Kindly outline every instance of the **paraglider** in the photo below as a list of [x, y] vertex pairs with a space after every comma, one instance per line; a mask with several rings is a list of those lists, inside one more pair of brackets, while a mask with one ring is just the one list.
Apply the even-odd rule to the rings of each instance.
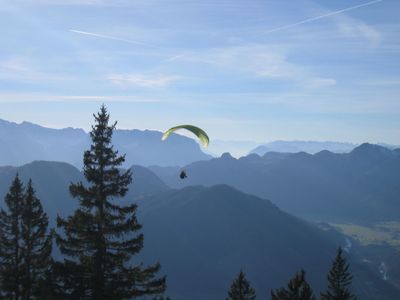
[[209, 142], [209, 138], [205, 131], [198, 127], [191, 125], [178, 125], [180, 126], [176, 126], [169, 129], [163, 134], [162, 139], [163, 141], [167, 139], [170, 135], [176, 131], [181, 129], [185, 129], [191, 132], [197, 136], [202, 146], [205, 148], [208, 146]]
[[[202, 146], [205, 148], [208, 146], [209, 142], [209, 138], [205, 131], [198, 127], [191, 125], [178, 125], [180, 126], [176, 126], [169, 129], [163, 134], [162, 139], [163, 141], [167, 139], [170, 135], [176, 131], [181, 129], [185, 129], [191, 132], [197, 136]], [[187, 178], [187, 175], [184, 169], [180, 173], [179, 177], [183, 180], [183, 179]]]

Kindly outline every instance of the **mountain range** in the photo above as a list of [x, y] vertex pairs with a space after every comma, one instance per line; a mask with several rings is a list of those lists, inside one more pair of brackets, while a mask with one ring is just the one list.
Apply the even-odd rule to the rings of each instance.
[[313, 155], [304, 152], [296, 153], [283, 153], [269, 152], [262, 156], [253, 154], [237, 159], [226, 153], [220, 157], [201, 162], [195, 162], [184, 167], [188, 177], [184, 180], [180, 180], [177, 175], [180, 170], [172, 168], [150, 167], [161, 179], [171, 187], [180, 188], [184, 186], [198, 185], [211, 186], [218, 184], [227, 184], [244, 192], [264, 198], [270, 199], [282, 209], [297, 216], [316, 221], [345, 222], [357, 222], [399, 220], [400, 203], [398, 195], [400, 194], [400, 149], [391, 150], [383, 146], [368, 144], [362, 144], [349, 153], [333, 153], [325, 150]]
[[[138, 215], [145, 237], [145, 247], [136, 261], [151, 263], [158, 261], [162, 264], [162, 272], [168, 275], [168, 294], [177, 300], [190, 299], [220, 299], [224, 297], [232, 279], [236, 276], [241, 268], [245, 271], [260, 297], [267, 297], [271, 288], [282, 287], [297, 269], [304, 268], [308, 271], [307, 277], [317, 292], [326, 287], [325, 277], [337, 246], [345, 244], [345, 238], [328, 226], [321, 228], [315, 224], [305, 221], [284, 212], [268, 200], [246, 194], [226, 185], [219, 185], [208, 187], [196, 186], [183, 188], [178, 190], [168, 188], [151, 170], [138, 166], [132, 166], [133, 180], [128, 196], [121, 201], [135, 201], [139, 204]], [[2, 203], [11, 181], [17, 172], [25, 183], [31, 177], [38, 196], [41, 200], [53, 226], [56, 215], [69, 216], [77, 206], [77, 200], [70, 197], [68, 190], [70, 182], [84, 181], [82, 174], [76, 167], [65, 163], [37, 161], [20, 167], [0, 167], [0, 198]], [[390, 300], [400, 292], [395, 287], [380, 279], [378, 274], [349, 253], [355, 278], [354, 287], [362, 300]]]
[[[78, 167], [82, 167], [82, 153], [89, 148], [90, 142], [90, 136], [82, 129], [69, 128], [59, 129], [55, 129], [43, 127], [32, 123], [26, 122], [18, 124], [0, 119], [0, 165], [6, 165], [19, 166], [36, 160], [59, 161], [66, 162]], [[211, 159], [211, 156], [202, 152], [198, 144], [192, 139], [180, 135], [174, 134], [165, 142], [161, 141], [162, 132], [147, 130], [116, 130], [113, 137], [113, 145], [122, 153], [127, 153], [125, 167], [135, 164], [146, 166], [152, 164], [163, 166], [177, 165], [181, 166], [195, 161]]]
[[322, 142], [318, 141], [274, 141], [258, 146], [249, 152], [254, 153], [261, 156], [268, 152], [279, 152], [290, 153], [305, 152], [310, 154], [314, 154], [324, 150], [327, 150], [336, 153], [344, 153], [352, 151], [357, 145], [352, 143], [338, 142], [326, 141]]
[[[193, 139], [180, 135], [175, 134], [166, 142], [161, 142], [162, 132], [151, 130], [115, 130], [113, 144], [122, 152], [127, 154], [126, 167], [134, 164], [146, 166], [152, 165], [167, 166], [182, 166], [200, 160], [207, 160], [215, 156], [219, 156], [225, 152], [229, 152], [236, 157], [244, 156], [251, 152], [261, 156], [268, 152], [277, 152], [292, 153], [303, 152], [314, 154], [323, 150], [327, 150], [336, 153], [350, 152], [357, 144], [339, 142], [297, 141], [275, 141], [260, 145], [260, 143], [252, 141], [225, 141], [212, 139], [209, 146], [204, 153]], [[0, 119], [0, 142], [2, 146], [0, 150], [0, 165], [6, 165], [19, 166], [37, 160], [58, 161], [67, 162], [78, 167], [82, 167], [82, 153], [90, 146], [90, 139], [88, 135], [83, 129], [75, 128], [68, 128], [58, 129], [48, 128], [28, 122], [23, 122], [19, 124]], [[381, 144], [388, 148], [395, 148], [391, 145]]]
[[261, 143], [253, 141], [249, 141], [231, 140], [233, 141], [226, 140], [212, 139], [209, 145], [205, 151], [215, 157], [219, 156], [228, 151], [232, 156], [237, 157], [245, 156], [254, 148], [258, 147]]

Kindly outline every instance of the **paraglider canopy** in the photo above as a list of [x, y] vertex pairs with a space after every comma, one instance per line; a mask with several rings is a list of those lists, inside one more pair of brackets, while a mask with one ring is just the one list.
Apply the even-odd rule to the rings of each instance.
[[209, 138], [205, 131], [198, 127], [191, 125], [178, 125], [180, 126], [176, 126], [169, 129], [163, 134], [162, 138], [163, 142], [165, 140], [174, 132], [181, 129], [185, 129], [191, 132], [197, 136], [199, 138], [200, 142], [203, 147], [207, 147], [209, 143]]

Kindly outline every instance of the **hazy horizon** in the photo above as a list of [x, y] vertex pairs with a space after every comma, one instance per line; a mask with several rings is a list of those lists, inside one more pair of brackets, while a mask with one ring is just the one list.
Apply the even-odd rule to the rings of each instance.
[[[352, 151], [356, 147], [364, 143], [368, 143], [368, 140], [361, 143], [343, 141], [315, 140], [284, 140], [280, 139], [268, 141], [233, 140], [222, 140], [220, 139], [212, 140], [208, 147], [204, 148], [200, 146], [199, 141], [195, 138], [193, 134], [183, 131], [179, 131], [175, 134], [190, 138], [199, 144], [199, 150], [205, 153], [216, 157], [220, 156], [224, 153], [230, 153], [233, 157], [238, 158], [254, 153], [255, 153], [261, 156], [267, 152], [287, 152], [291, 153], [300, 152], [306, 152], [312, 154], [314, 154], [323, 150], [327, 150], [336, 153], [344, 153]], [[26, 120], [20, 123], [8, 120], [0, 119], [0, 122], [15, 124], [16, 128], [20, 128], [22, 124], [28, 124], [34, 126], [38, 126], [44, 129], [51, 129], [60, 130], [67, 129], [82, 130], [87, 134], [89, 131], [83, 128], [75, 127], [60, 127], [62, 128], [47, 127], [40, 124], [34, 123]], [[152, 129], [124, 128], [118, 128], [116, 129], [135, 131], [133, 130], [145, 131], [147, 130], [159, 132], [163, 132], [162, 130]], [[390, 148], [397, 148], [398, 145], [376, 142], [369, 143], [376, 144]], [[7, 135], [7, 125], [3, 134], [5, 138]], [[131, 140], [136, 140], [137, 138], [132, 135]], [[6, 138], [3, 142], [7, 140]]]

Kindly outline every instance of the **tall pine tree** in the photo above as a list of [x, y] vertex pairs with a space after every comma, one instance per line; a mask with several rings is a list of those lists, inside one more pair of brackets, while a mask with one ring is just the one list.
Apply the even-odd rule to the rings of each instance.
[[1, 209], [0, 214], [0, 257], [1, 261], [0, 270], [1, 286], [2, 296], [6, 299], [13, 299], [17, 300], [21, 299], [23, 268], [23, 264], [21, 238], [22, 232], [21, 234], [22, 211], [24, 199], [24, 191], [23, 184], [17, 174], [11, 184], [9, 191], [5, 197], [6, 210]]
[[305, 279], [305, 272], [306, 271], [302, 270], [296, 274], [289, 282], [287, 288], [281, 288], [275, 291], [276, 292], [271, 291], [271, 299], [274, 300], [314, 300], [316, 299], [310, 286]]
[[125, 159], [124, 155], [119, 155], [112, 145], [112, 136], [116, 123], [109, 125], [109, 115], [104, 105], [95, 116], [95, 123], [90, 134], [92, 142], [90, 149], [84, 153], [84, 175], [87, 181], [87, 186], [81, 182], [70, 185], [71, 195], [79, 200], [79, 207], [74, 214], [66, 219], [58, 218], [57, 223], [64, 233], [57, 235], [57, 243], [65, 257], [64, 262], [60, 265], [63, 276], [62, 286], [66, 294], [75, 299], [89, 299], [93, 300], [112, 299], [130, 299], [145, 295], [163, 294], [166, 286], [164, 277], [156, 277], [160, 268], [159, 264], [147, 267], [132, 262], [133, 257], [143, 248], [143, 234], [136, 234], [141, 227], [136, 218], [136, 204], [122, 206], [117, 199], [125, 195], [132, 180], [131, 170], [123, 171], [120, 168]]
[[228, 296], [227, 300], [253, 300], [256, 298], [256, 294], [254, 290], [250, 285], [250, 284], [247, 280], [243, 271], [241, 270], [238, 276], [233, 282], [228, 292]]
[[24, 201], [24, 205], [22, 217], [21, 231], [23, 244], [22, 250], [23, 262], [22, 289], [22, 299], [43, 299], [43, 295], [41, 295], [41, 290], [45, 288], [47, 275], [51, 269], [52, 233], [48, 233], [48, 218], [42, 207], [40, 200], [36, 197], [31, 178], [27, 186]]
[[38, 299], [45, 299], [40, 294], [41, 289], [45, 283], [45, 275], [49, 272], [51, 264], [52, 235], [48, 233], [48, 219], [39, 200], [36, 196], [30, 179], [25, 194], [23, 185], [17, 174], [11, 185], [10, 189], [5, 199], [8, 212], [2, 209], [0, 213], [0, 254], [1, 264], [0, 271], [3, 296], [7, 299], [23, 300]]
[[343, 251], [341, 247], [339, 247], [335, 258], [332, 263], [332, 266], [327, 276], [328, 282], [328, 287], [326, 292], [321, 294], [321, 300], [357, 300], [356, 296], [349, 290], [353, 277], [349, 270], [349, 265], [343, 255]]

